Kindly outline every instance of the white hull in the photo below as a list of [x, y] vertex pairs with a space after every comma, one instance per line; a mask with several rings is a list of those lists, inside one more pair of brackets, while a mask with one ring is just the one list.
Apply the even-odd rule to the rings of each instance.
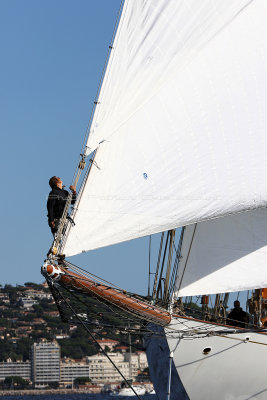
[[[127, 396], [127, 397], [131, 396], [136, 396], [136, 395], [132, 389], [127, 387], [128, 388], [121, 388], [120, 390], [116, 391], [115, 391], [110, 395], [115, 396]], [[135, 391], [138, 395], [145, 395], [146, 391], [146, 389], [138, 386], [139, 387], [134, 386], [133, 387]]]
[[[165, 330], [165, 337], [158, 338], [156, 335], [146, 339], [147, 354], [152, 381], [160, 400], [166, 399], [169, 365], [169, 359], [170, 351], [173, 351], [172, 381], [171, 388], [171, 400], [250, 400], [254, 399], [267, 400], [267, 334], [241, 330], [236, 333], [228, 327], [203, 322], [184, 318], [173, 318], [172, 323]], [[204, 349], [212, 349], [207, 354], [203, 354]], [[161, 329], [154, 327], [155, 331]]]

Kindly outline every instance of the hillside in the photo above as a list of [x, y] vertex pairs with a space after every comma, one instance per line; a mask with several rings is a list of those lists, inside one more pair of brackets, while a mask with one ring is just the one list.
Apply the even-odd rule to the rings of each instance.
[[[56, 339], [61, 347], [61, 356], [79, 359], [87, 355], [92, 355], [97, 353], [99, 349], [82, 326], [77, 323], [62, 322], [56, 305], [47, 284], [43, 284], [39, 285], [32, 282], [26, 282], [24, 286], [16, 286], [6, 285], [0, 289], [0, 361], [4, 361], [10, 358], [15, 361], [29, 359], [30, 345], [43, 339], [51, 340]], [[97, 339], [107, 338], [119, 341], [119, 346], [128, 345], [128, 335], [120, 333], [119, 331], [112, 328], [99, 326], [91, 328], [93, 336]], [[133, 337], [132, 342], [133, 350], [142, 348], [140, 337]]]

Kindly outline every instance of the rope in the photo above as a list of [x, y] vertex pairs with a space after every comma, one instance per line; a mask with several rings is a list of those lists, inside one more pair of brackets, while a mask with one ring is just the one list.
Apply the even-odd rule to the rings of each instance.
[[[119, 316], [120, 320], [126, 319], [125, 320], [128, 324], [120, 328], [120, 325], [116, 325], [106, 324], [102, 323], [102, 326], [106, 326], [110, 328], [114, 328], [118, 329], [119, 328], [121, 332], [125, 333], [126, 332], [128, 326], [128, 332], [130, 332], [133, 334], [146, 334], [146, 335], [155, 333], [151, 330], [152, 329], [147, 328], [147, 322], [143, 323], [142, 321], [138, 320], [139, 324], [141, 321], [141, 329], [133, 328], [134, 327], [129, 328], [129, 322], [136, 324], [136, 319], [130, 319], [128, 316], [121, 313], [121, 309], [117, 310], [109, 305], [104, 303], [96, 297], [94, 298], [102, 305], [100, 306], [104, 306], [109, 310], [105, 313], [110, 317], [110, 313], [114, 313]], [[66, 287], [63, 288], [67, 290], [69, 294], [82, 304], [89, 308], [87, 303], [79, 298], [72, 290], [72, 292]], [[90, 310], [90, 313], [93, 314], [97, 317], [99, 316], [99, 313], [97, 312], [92, 313], [92, 310]], [[88, 324], [92, 325], [99, 326], [98, 324], [92, 324], [91, 322]], [[103, 314], [103, 317], [105, 312], [101, 310], [101, 314]], [[99, 333], [99, 337], [102, 338], [102, 337]], [[133, 345], [136, 349], [138, 349], [137, 347]], [[119, 340], [123, 343], [121, 339]], [[124, 312], [127, 314], [127, 311]], [[160, 335], [161, 337], [164, 335]]]
[[170, 238], [170, 231], [171, 233], [170, 229], [167, 233], [167, 237], [166, 239], [164, 251], [162, 263], [161, 268], [159, 280], [156, 296], [157, 299], [159, 299], [159, 296], [161, 290], [161, 298], [162, 296], [162, 285], [161, 285], [163, 278], [162, 278], [164, 267], [166, 254], [168, 246], [169, 236]]
[[170, 299], [173, 293], [177, 275], [180, 257], [181, 253], [181, 249], [183, 240], [184, 230], [184, 226], [181, 231], [178, 246], [177, 250], [174, 243], [174, 246], [176, 254], [175, 258], [174, 265], [170, 282], [169, 289], [168, 298]]
[[[150, 303], [148, 303], [146, 298], [135, 293], [133, 293], [129, 292], [115, 284], [105, 280], [92, 273], [90, 273], [84, 269], [75, 265], [74, 264], [70, 262], [65, 260], [64, 263], [71, 266], [75, 272], [83, 273], [84, 276], [88, 276], [88, 278], [92, 279], [92, 278], [102, 284], [102, 283], [107, 284], [111, 287], [112, 287], [133, 298], [142, 302], [147, 302], [149, 308], [153, 308]], [[168, 303], [166, 303], [162, 302], [163, 306], [165, 304], [167, 308]], [[162, 311], [165, 312], [165, 308], [163, 309], [162, 307]], [[157, 309], [159, 308], [158, 306]]]
[[[122, 0], [120, 6], [119, 10], [117, 14], [116, 20], [112, 35], [111, 41], [105, 61], [98, 87], [94, 103], [91, 112], [89, 120], [82, 144], [80, 157], [81, 155], [82, 160], [79, 159], [73, 177], [72, 181], [72, 185], [76, 187], [80, 178], [81, 173], [85, 166], [86, 149], [86, 143], [88, 139], [92, 122], [95, 112], [97, 104], [99, 104], [99, 97], [108, 63], [113, 46], [114, 41], [118, 26], [123, 7], [124, 0]], [[60, 246], [60, 251], [62, 251], [64, 247], [66, 240], [64, 240], [64, 235], [68, 229], [69, 234], [70, 225], [68, 222], [66, 225], [66, 220], [70, 204], [71, 204], [72, 194], [69, 194], [66, 202], [63, 214], [61, 218], [57, 233], [51, 248], [54, 249], [55, 254], [58, 254], [58, 248], [62, 240], [65, 243]], [[89, 168], [83, 181], [81, 185], [83, 191], [86, 182], [89, 175], [90, 168]], [[79, 194], [79, 200], [80, 198], [80, 192]]]
[[243, 339], [239, 338], [230, 337], [225, 335], [222, 335], [214, 333], [214, 336], [218, 336], [222, 338], [226, 338], [228, 339], [240, 341], [246, 343], [257, 344], [267, 346], [267, 343], [260, 342], [256, 341]]
[[[75, 265], [72, 263], [68, 261], [64, 261], [64, 263], [72, 267], [73, 270], [82, 274], [85, 276], [84, 280], [87, 281], [86, 277], [91, 278], [92, 278], [97, 282], [94, 284], [106, 284], [110, 287], [112, 287], [121, 292], [128, 295], [130, 297], [135, 299], [138, 304], [139, 300], [139, 298], [142, 303], [146, 302], [144, 298], [140, 297], [135, 294], [133, 294], [114, 284], [101, 278], [94, 274], [90, 273], [84, 269]], [[202, 311], [191, 307], [188, 307], [184, 306], [184, 309], [198, 314], [202, 314]], [[250, 323], [246, 323], [246, 326], [250, 326], [251, 328], [255, 328], [258, 327], [254, 324]], [[232, 319], [227, 319], [232, 322], [234, 327], [234, 322], [239, 323], [240, 321]], [[213, 316], [215, 318], [216, 314], [214, 313], [210, 313], [211, 317]], [[136, 314], [128, 310], [126, 311], [131, 314], [136, 315]], [[148, 308], [151, 308], [151, 306], [148, 302]], [[150, 321], [149, 317], [144, 319]], [[124, 307], [119, 309], [121, 309], [125, 311]], [[114, 305], [112, 306], [117, 306], [117, 305], [110, 302]], [[81, 277], [78, 281], [82, 281]], [[200, 298], [200, 296], [197, 300], [197, 302]], [[103, 291], [104, 293], [104, 288]]]
[[[82, 154], [85, 154], [86, 148], [85, 143], [86, 143], [90, 133], [90, 129], [95, 110], [98, 103], [99, 97], [100, 92], [104, 78], [104, 77], [108, 63], [111, 52], [113, 49], [113, 45], [118, 26], [124, 3], [124, 0], [121, 0], [121, 2], [116, 18], [115, 24], [112, 35], [111, 40], [105, 60], [101, 75], [96, 94], [93, 106], [91, 112], [89, 120], [84, 137], [82, 144], [81, 151]], [[75, 176], [77, 171], [77, 166], [73, 177], [73, 181], [75, 180]]]
[[117, 285], [106, 280], [94, 274], [89, 272], [82, 268], [70, 262], [65, 260], [64, 263], [65, 263], [70, 266], [75, 270], [84, 274], [84, 275], [88, 275], [88, 277], [93, 277], [94, 279], [100, 281], [98, 282], [109, 284], [107, 285], [112, 286], [124, 292], [125, 292], [125, 290]]
[[151, 234], [149, 237], [149, 249], [148, 264], [149, 269], [148, 280], [148, 297], [150, 297], [150, 284], [151, 268]]
[[[82, 181], [80, 189], [77, 195], [77, 199], [74, 206], [73, 210], [71, 214], [71, 218], [74, 219], [79, 206], [82, 195], [85, 188], [85, 185], [89, 176], [89, 174], [91, 170], [97, 150], [93, 153], [93, 154], [89, 164], [86, 170], [85, 175]], [[60, 245], [59, 248], [59, 252], [62, 253], [70, 231], [71, 224], [65, 219], [64, 223], [65, 225], [65, 230], [64, 235], [61, 239]], [[69, 205], [68, 207], [67, 204], [65, 209], [69, 210], [68, 209]]]
[[135, 394], [138, 399], [142, 400], [138, 394], [136, 392], [133, 387], [130, 383], [125, 377], [116, 365], [103, 348], [102, 348], [93, 335], [82, 319], [80, 317], [75, 311], [71, 305], [66, 300], [62, 294], [61, 295], [62, 297], [65, 302], [72, 312], [80, 322], [86, 331], [87, 331], [91, 338], [95, 343], [98, 347], [108, 359], [116, 370], [118, 372], [125, 382], [132, 390]]
[[[116, 303], [113, 303], [111, 298], [107, 299], [99, 294], [94, 294], [95, 297], [99, 297], [103, 298], [104, 302], [108, 301], [110, 303], [114, 306], [119, 308], [129, 313], [134, 315], [139, 318], [142, 319], [156, 323], [155, 322], [155, 320], [152, 315], [150, 319], [150, 317], [146, 315], [142, 315], [142, 312], [134, 311], [127, 308], [124, 303], [119, 301], [121, 304], [121, 306]], [[147, 303], [142, 299], [140, 300], [137, 298], [133, 296], [127, 295], [132, 298], [136, 301], [136, 303], [148, 304], [147, 305], [146, 309], [148, 310], [150, 309], [154, 309], [154, 308], [151, 304]], [[82, 286], [86, 289], [88, 288], [82, 283], [83, 279], [85, 282], [86, 280], [87, 279], [77, 278]], [[159, 312], [166, 313], [165, 309], [160, 310], [157, 306], [157, 309]], [[99, 288], [100, 291], [103, 292], [108, 289], [109, 289], [109, 287], [101, 289]], [[70, 278], [74, 280], [74, 279], [71, 275], [66, 273]], [[78, 290], [75, 286], [74, 284], [74, 289]], [[160, 325], [160, 322], [157, 322], [158, 325]], [[123, 291], [125, 295], [127, 292]], [[95, 283], [96, 286], [99, 283]], [[116, 290], [118, 289], [113, 289]]]
[[177, 293], [178, 291], [178, 295], [181, 287], [181, 286], [184, 276], [185, 271], [187, 266], [188, 261], [192, 246], [193, 240], [195, 235], [197, 224], [197, 222], [194, 227], [194, 229], [190, 245], [186, 260], [182, 275], [180, 281], [179, 287]]
[[[203, 336], [203, 330], [207, 336], [217, 336], [228, 339], [235, 340], [242, 342], [247, 342], [253, 344], [263, 345], [266, 346], [267, 344], [259, 341], [244, 339], [233, 337], [228, 336], [222, 333], [213, 331], [209, 329], [206, 323], [204, 323], [196, 327], [189, 327], [187, 321], [183, 321], [179, 320], [180, 324], [186, 329], [181, 329], [179, 330], [169, 326], [165, 332], [166, 337], [175, 338], [174, 333], [179, 334], [180, 339], [182, 335], [185, 340], [188, 339], [198, 339], [199, 335]], [[61, 297], [66, 305], [67, 305], [78, 320], [85, 328], [91, 336], [90, 330], [87, 328], [86, 324], [79, 316], [73, 308], [68, 302], [61, 292], [59, 292]], [[146, 327], [147, 328], [142, 331], [139, 330], [139, 334], [155, 335], [154, 331], [150, 330]], [[229, 334], [234, 334], [247, 333], [242, 330], [233, 332], [233, 329], [230, 329]], [[76, 297], [74, 293], [72, 293], [66, 288], [65, 288], [68, 292], [83, 304], [85, 303]], [[159, 338], [165, 336], [161, 334], [155, 336], [160, 336]], [[107, 326], [112, 327], [111, 324]], [[122, 318], [121, 314], [118, 315]], [[126, 330], [124, 327], [124, 332]], [[128, 321], [130, 320], [126, 318]]]
[[164, 236], [164, 232], [162, 232], [161, 237], [160, 246], [158, 256], [157, 266], [154, 281], [152, 296], [152, 299], [155, 300], [156, 298], [156, 292], [158, 279], [158, 275], [160, 262], [162, 249]]

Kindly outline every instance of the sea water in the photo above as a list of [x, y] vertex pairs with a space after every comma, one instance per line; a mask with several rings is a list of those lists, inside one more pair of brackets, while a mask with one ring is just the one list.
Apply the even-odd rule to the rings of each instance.
[[[130, 397], [124, 396], [111, 396], [108, 394], [55, 394], [51, 395], [26, 395], [20, 396], [22, 395], [15, 396], [17, 395], [7, 396], [0, 396], [0, 400], [4, 399], [7, 400], [114, 400], [121, 399], [119, 400], [128, 399], [132, 399], [134, 400], [138, 398], [135, 396], [128, 396]], [[151, 395], [147, 394], [139, 397], [142, 399], [147, 400], [157, 400], [157, 395]]]

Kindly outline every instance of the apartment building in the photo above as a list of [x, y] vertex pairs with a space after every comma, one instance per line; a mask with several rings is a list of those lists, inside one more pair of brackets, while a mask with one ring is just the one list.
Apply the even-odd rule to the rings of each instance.
[[31, 348], [32, 380], [35, 387], [45, 387], [48, 383], [55, 382], [59, 383], [60, 379], [60, 347], [56, 341], [52, 342], [44, 342], [38, 343], [34, 343]]
[[[89, 376], [93, 383], [104, 383], [111, 382], [116, 380], [120, 381], [122, 379], [120, 375], [110, 362], [105, 355], [101, 354], [96, 354], [98, 355], [90, 356], [86, 357], [87, 362], [89, 365]], [[124, 355], [120, 353], [108, 353], [109, 356], [126, 378], [129, 379], [130, 377], [129, 363], [124, 361]]]
[[[64, 359], [60, 360], [60, 345], [55, 341], [51, 342], [43, 341], [42, 342], [33, 344], [30, 353], [30, 361], [22, 362], [13, 362], [10, 360], [0, 363], [0, 381], [9, 376], [19, 376], [27, 380], [31, 380], [35, 387], [46, 387], [50, 382], [55, 382], [65, 386], [73, 384], [75, 378], [82, 377], [89, 377], [94, 384], [114, 382], [123, 380], [119, 373], [104, 354], [100, 353], [92, 356], [88, 356], [83, 360], [76, 361], [69, 359]], [[115, 352], [108, 352], [109, 356], [124, 376], [128, 379], [136, 379], [139, 372], [148, 366], [146, 356], [144, 352], [140, 351], [135, 353], [123, 352], [125, 353]]]
[[0, 362], [0, 381], [4, 381], [6, 377], [15, 376], [17, 376], [22, 378], [26, 380], [30, 380], [31, 378], [31, 365], [30, 361], [22, 362], [14, 362], [10, 359], [9, 359], [5, 362]]
[[75, 379], [75, 378], [82, 377], [89, 377], [89, 366], [90, 365], [85, 362], [75, 362], [65, 361], [63, 360], [60, 364], [60, 383], [64, 385], [64, 386], [68, 385], [72, 385]]
[[[87, 362], [89, 366], [89, 376], [93, 383], [106, 383], [116, 381], [121, 381], [121, 376], [105, 355], [101, 354], [86, 357]], [[135, 379], [140, 371], [149, 366], [148, 365], [145, 353], [140, 351], [132, 354], [128, 353], [107, 353], [112, 360], [118, 368], [127, 379]]]

